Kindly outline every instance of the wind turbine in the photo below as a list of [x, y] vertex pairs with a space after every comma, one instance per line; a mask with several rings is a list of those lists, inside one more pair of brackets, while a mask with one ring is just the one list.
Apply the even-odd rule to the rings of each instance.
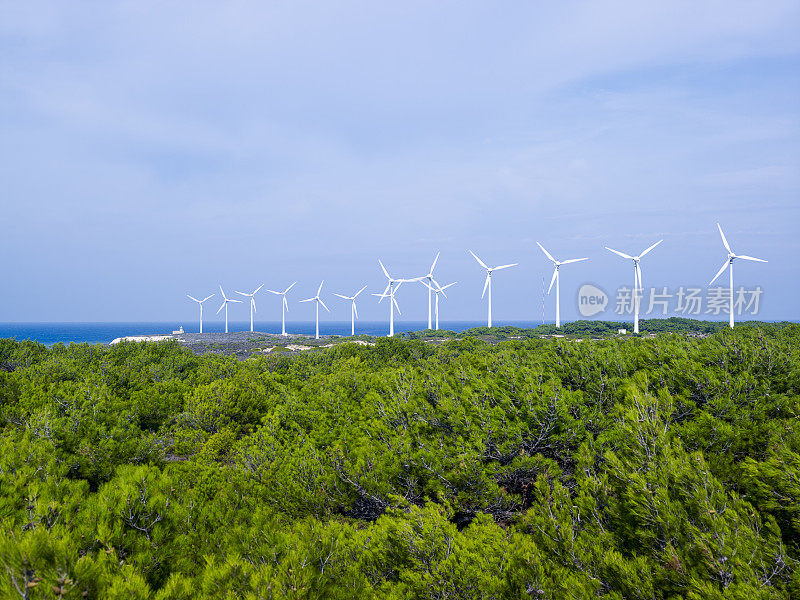
[[605, 248], [623, 258], [632, 260], [634, 269], [634, 287], [633, 291], [634, 297], [634, 333], [639, 333], [639, 314], [640, 292], [643, 292], [641, 270], [639, 263], [640, 259], [661, 243], [664, 240], [660, 240], [647, 248], [637, 256], [631, 256], [605, 246]]
[[365, 285], [357, 292], [354, 295], [349, 297], [341, 294], [335, 293], [333, 294], [343, 299], [351, 301], [351, 335], [354, 336], [355, 335], [355, 331], [354, 327], [355, 319], [358, 318], [355, 298], [361, 293], [365, 290], [367, 286]]
[[223, 303], [216, 313], [217, 315], [224, 307], [225, 311], [225, 333], [228, 333], [228, 304], [232, 302], [235, 303], [242, 303], [242, 301], [234, 299], [229, 299], [226, 295], [220, 284], [220, 289], [223, 299]]
[[458, 282], [453, 282], [444, 286], [442, 286], [438, 289], [434, 289], [429, 285], [427, 281], [422, 280], [423, 285], [425, 285], [429, 290], [435, 294], [435, 329], [438, 330], [439, 328], [439, 294], [443, 295], [447, 297], [444, 290], [456, 284]]
[[319, 339], [319, 306], [320, 304], [324, 307], [326, 311], [330, 312], [329, 310], [320, 297], [321, 290], [324, 282], [324, 279], [320, 284], [318, 291], [315, 297], [310, 298], [299, 301], [302, 302], [307, 302], [316, 301], [316, 334], [315, 339]]
[[433, 272], [437, 263], [440, 253], [438, 252], [433, 262], [427, 275], [424, 276], [419, 280], [425, 283], [428, 290], [428, 329], [432, 329], [432, 292], [441, 290], [440, 285], [433, 279]]
[[203, 303], [208, 300], [214, 296], [214, 293], [208, 296], [202, 300], [199, 300], [190, 295], [187, 294], [187, 297], [194, 301], [198, 303], [200, 307], [200, 324], [199, 333], [203, 333]]
[[257, 312], [254, 296], [262, 288], [264, 284], [262, 284], [255, 290], [249, 294], [238, 291], [236, 293], [250, 298], [250, 331], [253, 332], [253, 320], [254, 312]]
[[492, 294], [491, 281], [492, 273], [495, 271], [515, 266], [519, 263], [515, 263], [493, 267], [489, 267], [473, 252], [470, 249], [469, 251], [479, 264], [485, 269], [487, 273], [482, 295], [482, 300], [485, 295], [488, 287], [489, 294], [488, 297], [488, 327], [492, 327]]
[[560, 277], [559, 273], [561, 265], [588, 260], [587, 258], [570, 259], [561, 261], [557, 261], [538, 241], [537, 244], [547, 257], [554, 265], [554, 270], [548, 290], [548, 295], [550, 292], [555, 282], [556, 288], [556, 328], [560, 328]]
[[725, 262], [711, 281], [709, 287], [728, 267], [729, 271], [729, 278], [730, 292], [729, 307], [730, 319], [729, 324], [732, 329], [734, 326], [734, 312], [733, 289], [733, 263], [735, 259], [741, 259], [765, 263], [769, 261], [745, 255], [736, 255], [732, 250], [718, 222], [717, 224], [722, 240], [723, 244], [728, 253], [728, 256]]
[[371, 294], [380, 298], [379, 303], [382, 302], [383, 298], [390, 297], [389, 307], [390, 305], [390, 322], [389, 337], [393, 337], [394, 333], [394, 315], [393, 317], [394, 308], [397, 308], [399, 314], [402, 314], [394, 297], [395, 293], [402, 283], [407, 282], [419, 281], [423, 278], [405, 279], [396, 279], [391, 277], [379, 258], [378, 261], [384, 274], [388, 280], [387, 286], [382, 294]]
[[297, 282], [294, 282], [282, 292], [280, 292], [269, 289], [265, 291], [281, 296], [282, 296], [282, 330], [281, 335], [286, 336], [287, 334], [285, 328], [285, 312], [289, 310], [288, 303], [286, 297], [286, 295], [292, 288]]

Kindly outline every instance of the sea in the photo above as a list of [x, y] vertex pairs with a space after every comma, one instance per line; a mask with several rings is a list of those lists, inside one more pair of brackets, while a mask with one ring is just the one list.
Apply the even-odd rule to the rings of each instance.
[[[32, 340], [48, 346], [58, 343], [76, 343], [107, 344], [116, 338], [128, 336], [170, 334], [181, 325], [174, 322], [93, 322], [85, 323], [73, 322], [21, 323], [0, 323], [0, 338], [10, 338], [18, 340]], [[357, 321], [356, 326], [356, 335], [384, 336], [388, 334], [388, 323], [384, 321]], [[321, 321], [319, 334], [349, 336], [351, 332], [351, 321]], [[440, 321], [440, 329], [458, 332], [486, 325], [486, 321]], [[286, 329], [289, 334], [315, 334], [315, 322], [287, 322]], [[395, 332], [421, 331], [427, 328], [427, 321], [395, 321]], [[256, 321], [254, 325], [254, 331], [277, 334], [281, 332], [281, 323]], [[530, 328], [540, 325], [538, 321], [493, 322], [494, 326], [510, 326]], [[205, 333], [224, 333], [224, 322], [210, 321], [203, 323]], [[229, 331], [250, 331], [249, 321], [229, 322]], [[186, 333], [196, 333], [199, 325], [195, 322], [182, 324]]]

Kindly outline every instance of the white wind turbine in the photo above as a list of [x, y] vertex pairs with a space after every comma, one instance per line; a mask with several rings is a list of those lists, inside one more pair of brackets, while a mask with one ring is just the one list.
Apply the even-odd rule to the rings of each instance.
[[198, 303], [200, 307], [200, 324], [199, 333], [203, 333], [203, 303], [208, 300], [214, 296], [214, 293], [208, 296], [202, 300], [199, 300], [190, 295], [187, 294], [187, 297], [194, 301]]
[[444, 286], [442, 286], [438, 289], [433, 289], [424, 278], [421, 282], [427, 287], [428, 287], [429, 291], [435, 293], [435, 330], [439, 330], [439, 298], [440, 294], [447, 297], [444, 290], [456, 284], [458, 282], [453, 282]]
[[485, 295], [488, 287], [489, 294], [488, 297], [488, 327], [492, 327], [492, 296], [491, 277], [493, 272], [499, 270], [515, 266], [519, 263], [515, 263], [493, 267], [489, 267], [473, 252], [470, 249], [469, 251], [479, 264], [485, 269], [487, 273], [482, 295], [482, 300]]
[[[433, 279], [433, 272], [437, 263], [440, 253], [438, 252], [433, 262], [427, 275], [426, 275], [419, 279], [424, 283], [428, 289], [428, 329], [432, 329], [432, 292], [437, 292], [441, 290], [440, 285]], [[438, 295], [437, 300], [438, 302]]]
[[718, 222], [717, 225], [725, 248], [728, 252], [728, 256], [725, 262], [711, 281], [709, 287], [728, 267], [729, 271], [729, 283], [730, 287], [729, 310], [729, 324], [732, 329], [734, 326], [734, 311], [733, 288], [733, 263], [735, 259], [741, 259], [765, 263], [769, 261], [745, 255], [736, 255], [732, 250]]
[[228, 304], [232, 302], [235, 303], [242, 303], [242, 301], [234, 299], [227, 298], [224, 291], [220, 284], [220, 289], [223, 299], [223, 303], [216, 313], [217, 315], [224, 307], [225, 311], [225, 333], [228, 333]]
[[250, 298], [250, 331], [253, 332], [253, 322], [254, 312], [257, 312], [254, 297], [256, 293], [261, 290], [264, 284], [262, 284], [255, 290], [251, 293], [245, 293], [238, 291], [236, 293]]
[[407, 282], [419, 281], [423, 278], [405, 279], [398, 279], [392, 278], [380, 260], [378, 261], [384, 274], [387, 278], [389, 280], [383, 294], [372, 294], [380, 298], [379, 303], [386, 297], [390, 298], [389, 306], [390, 308], [389, 323], [390, 327], [389, 332], [389, 337], [393, 337], [394, 333], [394, 308], [397, 308], [398, 313], [401, 314], [399, 307], [394, 296], [395, 293], [402, 283]]
[[320, 284], [318, 291], [315, 297], [310, 298], [299, 301], [302, 302], [308, 302], [315, 301], [316, 305], [316, 332], [315, 339], [319, 339], [319, 308], [320, 304], [324, 307], [326, 311], [330, 312], [329, 310], [320, 297], [321, 290], [324, 283], [324, 279]]
[[556, 327], [560, 329], [560, 277], [559, 273], [561, 265], [588, 260], [587, 258], [570, 259], [561, 261], [557, 261], [538, 241], [537, 244], [547, 257], [554, 265], [554, 270], [550, 285], [548, 289], [548, 295], [552, 289], [554, 282], [556, 286]]
[[607, 247], [605, 248], [623, 258], [632, 260], [634, 268], [634, 286], [633, 290], [634, 308], [634, 333], [639, 333], [639, 306], [641, 293], [643, 292], [642, 283], [641, 267], [639, 266], [640, 259], [661, 243], [664, 240], [660, 240], [649, 247], [637, 256], [632, 256]]
[[282, 292], [280, 292], [268, 289], [266, 291], [276, 295], [282, 296], [282, 330], [281, 335], [286, 336], [287, 334], [285, 328], [285, 312], [289, 310], [286, 295], [292, 288], [297, 282], [294, 282], [289, 286]]
[[333, 294], [343, 299], [351, 301], [351, 335], [354, 336], [355, 334], [354, 323], [355, 325], [355, 319], [358, 318], [356, 306], [356, 297], [365, 290], [367, 286], [365, 285], [357, 292], [352, 296], [346, 296], [341, 294], [335, 293]]

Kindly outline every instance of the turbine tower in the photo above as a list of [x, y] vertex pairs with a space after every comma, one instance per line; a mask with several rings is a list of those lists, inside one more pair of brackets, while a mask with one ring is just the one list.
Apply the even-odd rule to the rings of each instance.
[[365, 285], [357, 292], [352, 296], [349, 297], [341, 294], [335, 293], [333, 294], [343, 299], [351, 301], [351, 335], [354, 336], [355, 335], [355, 331], [354, 327], [355, 321], [358, 318], [355, 298], [361, 293], [365, 290], [367, 286]]
[[393, 338], [394, 332], [394, 315], [393, 317], [394, 308], [397, 308], [399, 314], [401, 314], [399, 307], [394, 297], [395, 293], [402, 283], [407, 282], [419, 281], [423, 278], [403, 279], [396, 279], [391, 277], [379, 258], [378, 261], [384, 274], [388, 280], [387, 286], [382, 294], [372, 294], [380, 298], [379, 303], [382, 302], [383, 298], [389, 297], [390, 299], [389, 305], [390, 309], [389, 322], [390, 327], [388, 336]]
[[256, 305], [254, 298], [255, 294], [259, 292], [264, 284], [262, 284], [255, 290], [249, 294], [238, 291], [236, 293], [250, 298], [250, 331], [254, 332], [253, 323], [254, 312], [257, 312]]
[[427, 281], [423, 280], [421, 282], [432, 292], [435, 294], [435, 330], [439, 330], [439, 297], [441, 293], [445, 298], [447, 297], [444, 290], [456, 284], [458, 282], [453, 282], [444, 286], [442, 286], [438, 289], [434, 289], [429, 285]]
[[220, 284], [220, 289], [223, 299], [223, 303], [216, 313], [217, 315], [224, 307], [225, 311], [225, 333], [228, 333], [228, 304], [232, 302], [235, 303], [242, 303], [242, 301], [234, 299], [229, 299], [226, 295]]
[[561, 265], [583, 261], [589, 259], [585, 258], [571, 259], [561, 261], [557, 261], [538, 241], [537, 244], [547, 257], [554, 265], [554, 270], [548, 290], [548, 296], [555, 282], [556, 288], [556, 328], [560, 328], [560, 277], [559, 273]]
[[380, 293], [382, 294], [372, 293], [373, 296], [379, 297], [379, 304], [385, 298], [389, 298], [390, 314], [390, 328], [388, 337], [393, 337], [394, 333], [394, 323], [393, 314], [395, 307], [399, 315], [402, 315], [398, 304], [394, 296], [394, 294], [404, 280], [396, 280], [398, 283], [390, 289], [389, 293]]
[[469, 250], [470, 254], [474, 257], [481, 267], [485, 269], [487, 273], [482, 295], [481, 298], [485, 296], [487, 289], [489, 293], [488, 298], [488, 327], [492, 328], [492, 291], [491, 282], [492, 273], [495, 271], [515, 266], [519, 263], [515, 263], [493, 267], [489, 267], [473, 252]]
[[187, 297], [194, 301], [198, 303], [200, 307], [200, 322], [199, 333], [203, 334], [203, 303], [208, 300], [214, 296], [214, 293], [208, 296], [202, 300], [199, 300], [187, 294]]
[[299, 301], [302, 302], [308, 302], [315, 301], [316, 305], [316, 332], [315, 339], [319, 339], [319, 308], [320, 304], [324, 307], [326, 311], [330, 312], [329, 310], [320, 297], [321, 290], [324, 283], [324, 279], [320, 284], [318, 291], [315, 297], [310, 298]]
[[427, 275], [423, 276], [420, 280], [425, 283], [428, 290], [428, 329], [432, 329], [432, 292], [441, 290], [440, 285], [433, 279], [433, 272], [437, 263], [440, 253], [438, 252], [433, 262]]
[[634, 333], [639, 333], [639, 310], [640, 296], [643, 289], [642, 284], [641, 268], [639, 264], [640, 259], [661, 243], [664, 240], [660, 240], [636, 256], [631, 256], [605, 246], [605, 248], [623, 258], [632, 260], [634, 269], [634, 286], [633, 290], [634, 302]]
[[734, 311], [733, 288], [733, 263], [735, 259], [741, 259], [765, 263], [769, 261], [745, 255], [736, 255], [732, 250], [718, 222], [717, 224], [722, 240], [723, 244], [728, 253], [727, 259], [709, 284], [709, 287], [728, 267], [729, 271], [729, 283], [730, 287], [729, 310], [729, 327], [734, 328]]
[[282, 292], [280, 292], [269, 289], [265, 291], [272, 293], [276, 295], [282, 296], [282, 330], [281, 335], [286, 336], [287, 334], [285, 328], [285, 312], [289, 310], [288, 303], [286, 297], [286, 295], [292, 288], [297, 282], [294, 282], [289, 286]]

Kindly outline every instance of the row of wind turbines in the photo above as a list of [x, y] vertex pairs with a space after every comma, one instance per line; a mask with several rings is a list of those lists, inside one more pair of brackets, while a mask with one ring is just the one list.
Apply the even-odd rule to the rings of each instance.
[[[423, 276], [411, 278], [393, 278], [379, 259], [379, 264], [388, 281], [385, 290], [380, 294], [371, 294], [379, 298], [379, 304], [385, 298], [389, 298], [389, 336], [394, 336], [394, 310], [401, 314], [399, 306], [395, 297], [395, 293], [403, 283], [420, 282], [428, 288], [428, 329], [433, 327], [432, 297], [435, 293], [435, 328], [439, 330], [439, 295], [446, 296], [445, 290], [454, 285], [456, 281], [441, 287], [432, 275], [441, 253], [437, 253], [428, 273]], [[331, 312], [321, 297], [324, 280], [320, 283], [315, 297], [300, 300], [301, 303], [315, 302], [315, 337], [319, 340], [319, 309], [321, 305], [327, 312]], [[290, 309], [286, 295], [298, 282], [294, 282], [281, 292], [269, 289], [265, 291], [282, 297], [281, 335], [287, 336], [285, 314]], [[351, 296], [337, 293], [333, 295], [351, 302], [351, 335], [355, 335], [355, 322], [358, 317], [356, 298], [368, 287], [365, 285]], [[255, 300], [255, 295], [264, 287], [264, 283], [250, 293], [235, 291], [239, 295], [249, 298], [250, 310], [250, 332], [254, 331], [254, 315], [257, 311]], [[220, 284], [219, 288], [223, 301], [217, 312], [225, 311], [225, 333], [229, 333], [228, 324], [228, 305], [232, 303], [240, 303], [244, 301], [228, 297]], [[188, 298], [200, 305], [200, 333], [203, 333], [203, 303], [214, 297], [214, 293], [202, 299], [187, 294]]]
[[[458, 283], [454, 282], [441, 286], [433, 276], [440, 254], [438, 252], [426, 275], [410, 278], [396, 278], [391, 276], [382, 262], [377, 260], [388, 282], [383, 292], [371, 294], [379, 298], [378, 303], [388, 298], [389, 312], [389, 336], [394, 336], [394, 312], [401, 314], [395, 295], [402, 284], [416, 282], [425, 286], [428, 291], [428, 329], [439, 329], [439, 296], [447, 297], [445, 290]], [[639, 304], [643, 293], [641, 259], [664, 241], [659, 240], [635, 256], [605, 246], [606, 249], [626, 260], [632, 260], [634, 275], [633, 297], [634, 311], [634, 333], [639, 333]], [[729, 320], [730, 328], [734, 326], [733, 274], [733, 263], [737, 259], [759, 262], [768, 261], [746, 255], [738, 255], [733, 252], [719, 224], [717, 224], [722, 241], [727, 253], [726, 260], [709, 284], [713, 284], [728, 268], [730, 292]], [[561, 328], [560, 311], [560, 269], [563, 265], [585, 261], [587, 257], [559, 260], [553, 257], [540, 242], [536, 243], [554, 267], [548, 291], [549, 296], [555, 284], [555, 323], [557, 328]], [[481, 299], [487, 296], [488, 313], [487, 326], [492, 328], [492, 276], [494, 272], [516, 266], [518, 262], [490, 267], [473, 252], [469, 252], [486, 273]], [[330, 312], [321, 297], [324, 281], [319, 284], [316, 296], [298, 301], [302, 303], [315, 302], [315, 337], [319, 340], [319, 306]], [[366, 288], [366, 284], [351, 296], [333, 293], [338, 297], [351, 303], [351, 335], [355, 335], [355, 323], [358, 318], [356, 299]], [[281, 292], [269, 289], [265, 291], [282, 297], [282, 326], [281, 335], [286, 336], [286, 313], [289, 309], [287, 294], [298, 282], [294, 282]], [[254, 330], [254, 314], [256, 310], [255, 295], [263, 288], [263, 284], [250, 293], [235, 291], [240, 295], [249, 299], [250, 309], [250, 332]], [[241, 303], [244, 301], [228, 297], [220, 284], [219, 288], [224, 302], [216, 312], [225, 311], [225, 333], [228, 333], [228, 304]], [[201, 300], [187, 294], [189, 298], [200, 305], [200, 333], [203, 333], [203, 304], [215, 295], [210, 295]]]

